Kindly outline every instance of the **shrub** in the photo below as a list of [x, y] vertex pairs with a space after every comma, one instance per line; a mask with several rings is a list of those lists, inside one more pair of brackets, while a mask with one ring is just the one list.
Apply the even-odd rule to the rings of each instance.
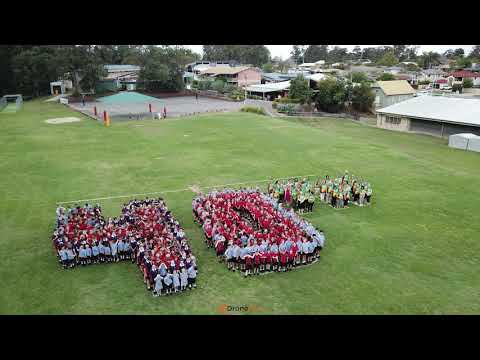
[[293, 99], [289, 97], [282, 97], [282, 98], [275, 100], [275, 102], [284, 104], [286, 103], [290, 103], [295, 104], [300, 103], [300, 100], [298, 99]]
[[223, 93], [225, 86], [225, 82], [221, 80], [217, 80], [212, 83], [211, 84], [211, 89], [220, 93]]
[[212, 81], [206, 80], [202, 81], [199, 81], [198, 84], [198, 89], [201, 90], [210, 90], [212, 85]]
[[352, 89], [352, 107], [356, 110], [362, 112], [367, 112], [371, 109], [375, 99], [375, 95], [370, 86], [366, 84], [362, 84], [359, 86], [357, 86]]
[[336, 113], [343, 109], [344, 104], [348, 97], [348, 90], [344, 81], [327, 78], [317, 83], [318, 90], [315, 99], [317, 109], [323, 111]]
[[368, 82], [369, 79], [368, 78], [367, 74], [364, 72], [352, 72], [351, 75], [351, 79], [353, 83], [359, 83]]
[[[225, 93], [231, 93], [238, 90], [238, 89], [235, 85], [227, 83], [224, 84], [224, 89], [223, 89]], [[244, 91], [239, 91], [242, 92]]]
[[473, 80], [470, 78], [464, 78], [463, 81], [463, 87], [466, 88], [472, 88], [473, 86]]
[[296, 105], [294, 104], [279, 104], [277, 107], [277, 111], [281, 113], [285, 113], [288, 115], [292, 115], [295, 111], [296, 113]]
[[263, 108], [254, 106], [245, 106], [240, 109], [241, 112], [246, 112], [255, 113], [261, 115], [267, 115], [265, 110]]
[[384, 73], [376, 80], [383, 81], [387, 81], [396, 80], [395, 76], [392, 74], [388, 73]]
[[313, 93], [309, 85], [309, 81], [305, 79], [304, 75], [299, 75], [290, 81], [290, 91], [289, 95], [291, 98], [298, 99], [301, 104], [307, 103], [311, 103]]

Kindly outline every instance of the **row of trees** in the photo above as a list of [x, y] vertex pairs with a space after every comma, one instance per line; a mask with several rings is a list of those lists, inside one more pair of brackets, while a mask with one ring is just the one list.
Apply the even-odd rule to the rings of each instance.
[[260, 67], [265, 64], [270, 62], [270, 52], [265, 45], [203, 45], [203, 58], [210, 61], [235, 61], [242, 64], [250, 64], [254, 66]]
[[350, 81], [332, 78], [327, 78], [318, 82], [316, 86], [315, 91], [310, 88], [309, 82], [301, 75], [291, 81], [289, 93], [290, 98], [298, 101], [302, 104], [310, 104], [314, 103], [318, 110], [330, 112], [338, 112], [342, 110], [347, 106], [351, 106], [353, 110], [361, 112], [367, 112], [371, 110], [375, 97], [366, 77], [359, 75]]
[[49, 83], [61, 79], [72, 80], [75, 92], [79, 90], [90, 91], [105, 73], [103, 65], [108, 64], [129, 64], [141, 66], [140, 81], [144, 82], [146, 87], [151, 90], [157, 89], [178, 90], [183, 87], [182, 72], [185, 64], [200, 59], [199, 55], [181, 46], [105, 45], [49, 45], [45, 46], [0, 46], [0, 82], [3, 93], [16, 92], [26, 95], [37, 96], [48, 94], [50, 90]]
[[466, 67], [470, 66], [472, 62], [480, 62], [480, 45], [475, 45], [471, 52], [467, 56], [462, 48], [453, 49], [449, 49], [442, 54], [435, 52], [424, 52], [418, 55], [419, 46], [411, 45], [398, 45], [361, 48], [357, 45], [350, 53], [347, 48], [336, 46], [331, 48], [327, 45], [293, 45], [291, 56], [295, 63], [299, 64], [303, 62], [314, 62], [320, 60], [324, 60], [329, 63], [349, 61], [354, 61], [364, 59], [368, 59], [379, 65], [392, 66], [404, 61], [417, 62], [420, 67], [427, 68], [433, 65], [439, 64], [442, 56], [448, 59], [454, 59], [458, 63], [457, 67]]

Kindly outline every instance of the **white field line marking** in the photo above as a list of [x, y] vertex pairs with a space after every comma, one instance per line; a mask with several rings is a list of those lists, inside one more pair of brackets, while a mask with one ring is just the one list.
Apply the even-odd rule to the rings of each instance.
[[[193, 190], [189, 187], [181, 189], [168, 190], [144, 193], [123, 195], [102, 197], [96, 198], [85, 199], [81, 199], [69, 201], [65, 201], [55, 202], [58, 204], [78, 203], [92, 201], [105, 200], [121, 198], [143, 196], [156, 194], [171, 193], [186, 191], [191, 191]], [[314, 173], [309, 175], [302, 175], [292, 176], [280, 178], [275, 178], [259, 180], [254, 180], [243, 182], [232, 183], [226, 184], [222, 184], [210, 186], [200, 186], [198, 187], [208, 189], [215, 188], [220, 188], [228, 186], [237, 185], [257, 183], [267, 182], [275, 180], [282, 180], [294, 178], [298, 178], [316, 176]]]

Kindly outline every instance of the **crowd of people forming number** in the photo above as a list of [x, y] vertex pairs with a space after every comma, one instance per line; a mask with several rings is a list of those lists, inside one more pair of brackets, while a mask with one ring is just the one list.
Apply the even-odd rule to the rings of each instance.
[[285, 204], [301, 212], [309, 212], [313, 211], [314, 203], [317, 197], [322, 202], [326, 203], [335, 208], [344, 208], [348, 207], [350, 203], [360, 206], [370, 205], [373, 191], [371, 185], [366, 181], [359, 179], [345, 171], [343, 175], [332, 179], [327, 174], [323, 179], [319, 178], [315, 181], [310, 181], [305, 178], [301, 180], [297, 179], [277, 180], [268, 185], [268, 193], [280, 202]]
[[168, 295], [196, 287], [197, 267], [195, 258], [192, 253], [183, 229], [171, 214], [162, 198], [154, 199], [148, 199], [142, 200], [133, 200], [123, 205], [121, 216], [107, 219], [103, 217], [100, 205], [93, 206], [87, 203], [83, 206], [77, 206], [67, 209], [59, 206], [56, 211], [56, 226], [52, 238], [55, 251], [64, 269], [103, 263], [127, 261], [137, 264], [143, 275], [144, 282], [148, 290], [153, 290], [153, 296]]
[[243, 271], [246, 276], [275, 271], [289, 271], [296, 267], [311, 263], [320, 257], [320, 253], [324, 246], [325, 236], [322, 230], [318, 231], [307, 221], [299, 217], [292, 208], [287, 209], [274, 198], [255, 189], [249, 189], [238, 190], [226, 189], [219, 191], [215, 191], [194, 198], [192, 208], [195, 221], [202, 226], [205, 236], [207, 246], [215, 248], [219, 261], [225, 261], [229, 270], [236, 271]]

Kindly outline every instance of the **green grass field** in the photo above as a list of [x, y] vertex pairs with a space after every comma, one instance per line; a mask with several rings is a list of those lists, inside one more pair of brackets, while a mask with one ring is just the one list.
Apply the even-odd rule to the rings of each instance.
[[4, 109], [0, 111], [0, 114], [8, 114], [15, 113], [17, 112], [17, 108], [15, 103], [8, 103]]
[[[334, 119], [307, 120], [279, 119], [245, 113], [217, 114], [170, 120], [114, 123], [109, 129], [58, 104], [29, 101], [19, 112], [0, 116], [0, 239], [1, 265], [0, 314], [217, 314], [221, 304], [257, 306], [262, 308], [259, 314], [472, 314], [480, 313], [480, 203], [480, 154], [450, 149], [445, 140], [424, 136], [392, 132]], [[248, 279], [227, 270], [204, 245], [201, 231], [193, 222], [191, 212], [192, 191], [170, 192], [163, 195], [172, 211], [186, 229], [199, 264], [199, 289], [172, 297], [154, 298], [145, 290], [141, 275], [135, 266], [127, 263], [92, 266], [71, 271], [62, 271], [53, 254], [50, 237], [54, 224], [56, 202], [61, 201], [180, 189], [193, 185], [207, 186], [307, 174], [337, 174], [346, 170], [370, 180], [374, 188], [373, 207], [338, 210], [317, 204], [313, 213], [304, 216], [326, 233], [327, 239], [321, 262], [284, 274], [274, 274]], [[106, 215], [118, 214], [124, 198], [100, 201]], [[80, 116], [83, 122], [49, 126], [44, 120], [63, 116]]]

